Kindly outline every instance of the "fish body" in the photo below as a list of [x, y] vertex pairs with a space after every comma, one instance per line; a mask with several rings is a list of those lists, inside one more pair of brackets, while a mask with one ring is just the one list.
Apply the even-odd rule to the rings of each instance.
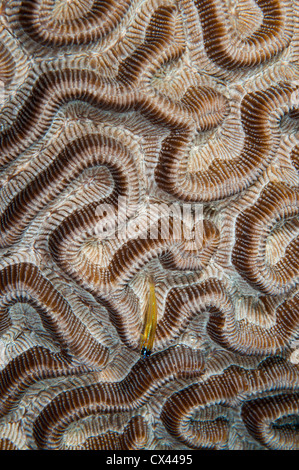
[[155, 285], [152, 279], [150, 279], [149, 284], [149, 290], [148, 297], [145, 314], [143, 331], [141, 337], [140, 350], [141, 348], [141, 356], [145, 357], [150, 355], [152, 350], [155, 337], [155, 333], [157, 324], [157, 304], [155, 292]]

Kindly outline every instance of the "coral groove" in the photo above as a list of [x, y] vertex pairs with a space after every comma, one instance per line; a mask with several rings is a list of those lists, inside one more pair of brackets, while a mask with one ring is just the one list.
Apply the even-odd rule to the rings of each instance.
[[298, 412], [299, 322], [298, 258], [299, 254], [299, 2], [295, 0], [0, 0], [0, 450], [171, 450], [205, 449], [224, 450], [299, 450]]

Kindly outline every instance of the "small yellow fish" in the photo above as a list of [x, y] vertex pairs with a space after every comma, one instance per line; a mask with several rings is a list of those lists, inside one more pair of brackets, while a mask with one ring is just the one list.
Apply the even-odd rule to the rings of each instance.
[[155, 291], [155, 286], [154, 282], [151, 277], [149, 280], [149, 290], [147, 303], [145, 315], [143, 332], [141, 336], [141, 341], [140, 345], [141, 349], [141, 356], [145, 357], [150, 355], [152, 350], [154, 341], [156, 328], [157, 324], [157, 305]]

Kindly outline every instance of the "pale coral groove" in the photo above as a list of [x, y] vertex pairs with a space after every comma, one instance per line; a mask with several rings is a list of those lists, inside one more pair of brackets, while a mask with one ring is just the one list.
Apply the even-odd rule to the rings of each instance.
[[[181, 224], [181, 219], [177, 217], [167, 218], [169, 230], [166, 236], [163, 231], [163, 225], [165, 217], [161, 216], [154, 222], [150, 220], [147, 224], [145, 230], [130, 238], [130, 231], [123, 238], [123, 243], [113, 239], [109, 244], [105, 239], [102, 243], [107, 247], [108, 260], [105, 267], [96, 263], [92, 263], [82, 250], [82, 246], [92, 229], [98, 223], [98, 219], [94, 214], [96, 210], [95, 204], [91, 208], [85, 207], [83, 211], [73, 214], [67, 218], [63, 222], [49, 237], [49, 250], [55, 262], [79, 284], [88, 289], [96, 295], [106, 294], [126, 285], [140, 269], [152, 260], [163, 255], [177, 245], [182, 245], [181, 239], [177, 239], [177, 229]], [[203, 254], [203, 258], [209, 259], [214, 250], [205, 254], [205, 246], [198, 248], [198, 255]], [[175, 269], [190, 269], [186, 262], [187, 266], [178, 267]], [[157, 231], [157, 235], [151, 238], [150, 232]], [[207, 245], [210, 237], [206, 236], [203, 240]], [[196, 267], [201, 269], [204, 265]], [[76, 241], [73, 240], [76, 234]], [[142, 218], [140, 224], [142, 228]], [[91, 239], [92, 233], [89, 235]]]
[[2, 438], [0, 441], [0, 449], [3, 450], [19, 450], [18, 448], [13, 442], [6, 438]]
[[298, 186], [293, 188], [280, 183], [270, 183], [262, 192], [257, 202], [250, 208], [246, 210], [238, 217], [236, 225], [236, 241], [233, 251], [233, 263], [240, 274], [257, 289], [267, 294], [281, 294], [288, 291], [297, 284], [299, 271], [298, 270], [299, 240], [298, 235], [289, 243], [285, 250], [284, 256], [274, 265], [268, 264], [265, 255], [267, 239], [278, 224], [285, 223], [293, 218], [296, 225], [299, 212]]
[[25, 33], [37, 42], [46, 45], [54, 47], [66, 45], [83, 44], [102, 39], [116, 28], [130, 8], [130, 0], [124, 0], [120, 1], [108, 0], [91, 1], [82, 2], [78, 1], [66, 2], [64, 8], [54, 0], [34, 1], [23, 0], [11, 2], [10, 11], [11, 21], [22, 27]]
[[68, 357], [58, 353], [54, 353], [42, 347], [34, 347], [21, 354], [7, 364], [7, 366], [0, 372], [1, 384], [1, 388], [0, 415], [2, 416], [11, 411], [17, 404], [21, 397], [29, 387], [39, 380], [87, 372], [87, 368], [83, 366], [74, 366]]
[[210, 313], [207, 324], [207, 331], [213, 341], [227, 349], [238, 353], [250, 355], [275, 354], [282, 352], [297, 335], [299, 324], [298, 310], [299, 306], [298, 295], [282, 303], [275, 309], [267, 297], [262, 300], [255, 310], [261, 309], [271, 314], [275, 313], [274, 325], [268, 326], [261, 326], [244, 319], [237, 320], [237, 302], [234, 302], [233, 298], [222, 283], [216, 279], [210, 279], [200, 284], [186, 287], [172, 289], [167, 297], [166, 306], [163, 318], [158, 324], [157, 331], [157, 341], [162, 343], [176, 336], [186, 328], [186, 324], [197, 314], [208, 312]]
[[34, 435], [39, 448], [58, 448], [62, 446], [62, 439], [63, 433], [72, 422], [92, 414], [118, 412], [136, 409], [142, 406], [157, 389], [175, 377], [191, 378], [202, 374], [204, 367], [204, 360], [201, 352], [200, 352], [182, 346], [170, 348], [166, 351], [154, 355], [146, 361], [140, 359], [123, 380], [117, 383], [103, 383], [72, 390], [58, 395], [41, 413], [34, 424]]
[[258, 441], [262, 443], [267, 448], [281, 450], [297, 450], [299, 445], [299, 438], [298, 427], [296, 424], [296, 415], [298, 415], [299, 405], [299, 398], [298, 393], [282, 393], [273, 397], [259, 398], [246, 402], [242, 407], [242, 418], [246, 427], [251, 435]]
[[147, 440], [148, 434], [147, 426], [145, 420], [140, 416], [136, 416], [128, 423], [123, 432], [114, 432], [110, 431], [104, 434], [87, 438], [84, 444], [69, 448], [72, 450], [76, 449], [83, 450], [140, 450], [145, 448]]
[[[219, 65], [225, 68], [234, 69], [237, 67], [253, 67], [271, 59], [284, 50], [289, 44], [291, 40], [293, 31], [293, 20], [291, 16], [290, 1], [282, 2], [275, 0], [257, 0], [256, 3], [262, 13], [262, 23], [253, 33], [244, 38], [240, 38], [228, 19], [229, 15], [224, 1], [206, 0], [195, 0], [195, 4], [198, 10], [201, 25], [203, 29], [204, 44], [208, 55]], [[232, 6], [236, 2], [230, 2]]]
[[298, 0], [0, 0], [0, 449], [160, 450], [181, 449], [254, 450], [261, 449], [298, 450], [299, 295], [298, 290], [299, 223], [298, 214], [299, 160], [299, 43]]
[[9, 50], [1, 42], [0, 44], [0, 78], [3, 82], [7, 84], [8, 83], [12, 80], [14, 72], [15, 67], [15, 63], [11, 54]]
[[[268, 447], [274, 449], [280, 448], [281, 443], [277, 441], [274, 431], [271, 437], [267, 431], [267, 423], [274, 421], [283, 415], [292, 414], [298, 405], [296, 390], [298, 386], [298, 367], [279, 359], [263, 361], [257, 369], [250, 370], [237, 366], [228, 367], [221, 375], [213, 375], [201, 383], [193, 385], [178, 392], [168, 399], [162, 410], [162, 419], [169, 433], [192, 448], [220, 448], [225, 445], [229, 437], [230, 429], [229, 419], [226, 411], [227, 407], [233, 407], [241, 394], [246, 403], [243, 405], [242, 416], [247, 426], [256, 439]], [[192, 426], [192, 414], [196, 409], [214, 406], [215, 405], [222, 405], [221, 416], [213, 420], [202, 421], [199, 426]], [[255, 409], [262, 406], [263, 401], [257, 402], [255, 407], [254, 402], [249, 398], [265, 393], [270, 393], [275, 391], [275, 395], [264, 400], [265, 406], [260, 419], [253, 416]], [[298, 432], [294, 429], [287, 434], [289, 448], [297, 449]], [[289, 391], [289, 397], [282, 406], [277, 405], [281, 402], [278, 392]], [[251, 425], [251, 419], [256, 423]], [[283, 438], [284, 433], [283, 429], [281, 439]], [[289, 408], [288, 401], [292, 404]]]
[[[37, 213], [57, 196], [74, 179], [87, 168], [102, 165], [107, 166], [114, 178], [115, 184], [119, 191], [118, 195], [126, 195], [125, 188], [130, 186], [132, 205], [138, 203], [138, 184], [133, 156], [119, 142], [100, 135], [88, 134], [70, 142], [55, 156], [56, 147], [48, 149], [50, 155], [54, 153], [55, 159], [48, 167], [36, 174], [36, 178], [31, 182], [13, 198], [1, 216], [1, 226], [4, 230], [1, 242], [2, 247], [8, 246], [19, 240], [22, 234]], [[112, 203], [117, 204], [117, 194], [112, 194], [108, 200]]]
[[74, 355], [79, 357], [85, 362], [91, 365], [100, 367], [105, 365], [108, 359], [108, 350], [96, 341], [86, 327], [73, 313], [70, 306], [63, 297], [39, 270], [38, 267], [28, 263], [10, 264], [0, 271], [0, 292], [2, 297], [1, 314], [1, 330], [8, 326], [9, 322], [9, 306], [14, 302], [20, 301], [33, 303], [33, 305], [37, 305], [37, 310], [41, 317], [43, 324], [53, 336], [54, 340], [58, 341], [62, 350], [68, 350]]
[[[235, 159], [224, 161], [220, 158], [214, 160], [206, 171], [195, 173], [190, 173], [187, 166], [188, 160], [186, 155], [191, 138], [193, 132], [184, 128], [165, 139], [156, 171], [157, 182], [163, 189], [176, 196], [188, 201], [208, 202], [233, 195], [249, 187], [257, 178], [271, 161], [277, 150], [280, 139], [280, 132], [278, 124], [279, 118], [290, 110], [292, 94], [297, 90], [297, 86], [292, 86], [287, 83], [283, 83], [279, 86], [271, 87], [263, 92], [259, 91], [247, 94], [244, 98], [241, 105], [241, 121], [245, 135], [244, 145], [242, 151]], [[259, 146], [255, 145], [258, 140]]]
[[[167, 98], [147, 90], [142, 83], [138, 83], [145, 72], [145, 68], [153, 66], [153, 57], [157, 57], [155, 66], [162, 65], [165, 60], [161, 54], [171, 43], [174, 32], [171, 27], [173, 18], [174, 8], [161, 8], [154, 14], [148, 29], [148, 33], [142, 45], [136, 52], [136, 59], [133, 55], [127, 58], [121, 66], [117, 77], [111, 80], [103, 78], [99, 75], [89, 70], [65, 69], [57, 71], [50, 71], [39, 76], [28, 96], [23, 97], [27, 102], [20, 110], [17, 117], [10, 127], [0, 135], [1, 151], [7, 154], [2, 156], [0, 163], [4, 165], [11, 161], [21, 149], [24, 149], [45, 133], [59, 107], [72, 100], [81, 100], [108, 110], [119, 112], [132, 111], [137, 109], [154, 123], [169, 128], [180, 128], [184, 122], [186, 126], [190, 118], [195, 121], [197, 128], [202, 129], [215, 125], [221, 121], [226, 111], [226, 100], [213, 91], [197, 88], [188, 90], [182, 101], [177, 103]], [[143, 67], [137, 66], [140, 56]], [[146, 73], [144, 80], [149, 81]], [[142, 89], [136, 88], [136, 82]]]

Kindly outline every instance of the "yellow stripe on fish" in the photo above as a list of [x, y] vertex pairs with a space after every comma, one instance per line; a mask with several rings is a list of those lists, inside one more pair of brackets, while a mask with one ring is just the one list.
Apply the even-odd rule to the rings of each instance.
[[141, 336], [141, 341], [140, 345], [141, 351], [141, 356], [149, 356], [152, 350], [155, 337], [155, 333], [157, 324], [157, 304], [155, 292], [155, 286], [154, 282], [151, 278], [149, 281], [149, 288], [148, 297], [145, 314], [143, 332]]

